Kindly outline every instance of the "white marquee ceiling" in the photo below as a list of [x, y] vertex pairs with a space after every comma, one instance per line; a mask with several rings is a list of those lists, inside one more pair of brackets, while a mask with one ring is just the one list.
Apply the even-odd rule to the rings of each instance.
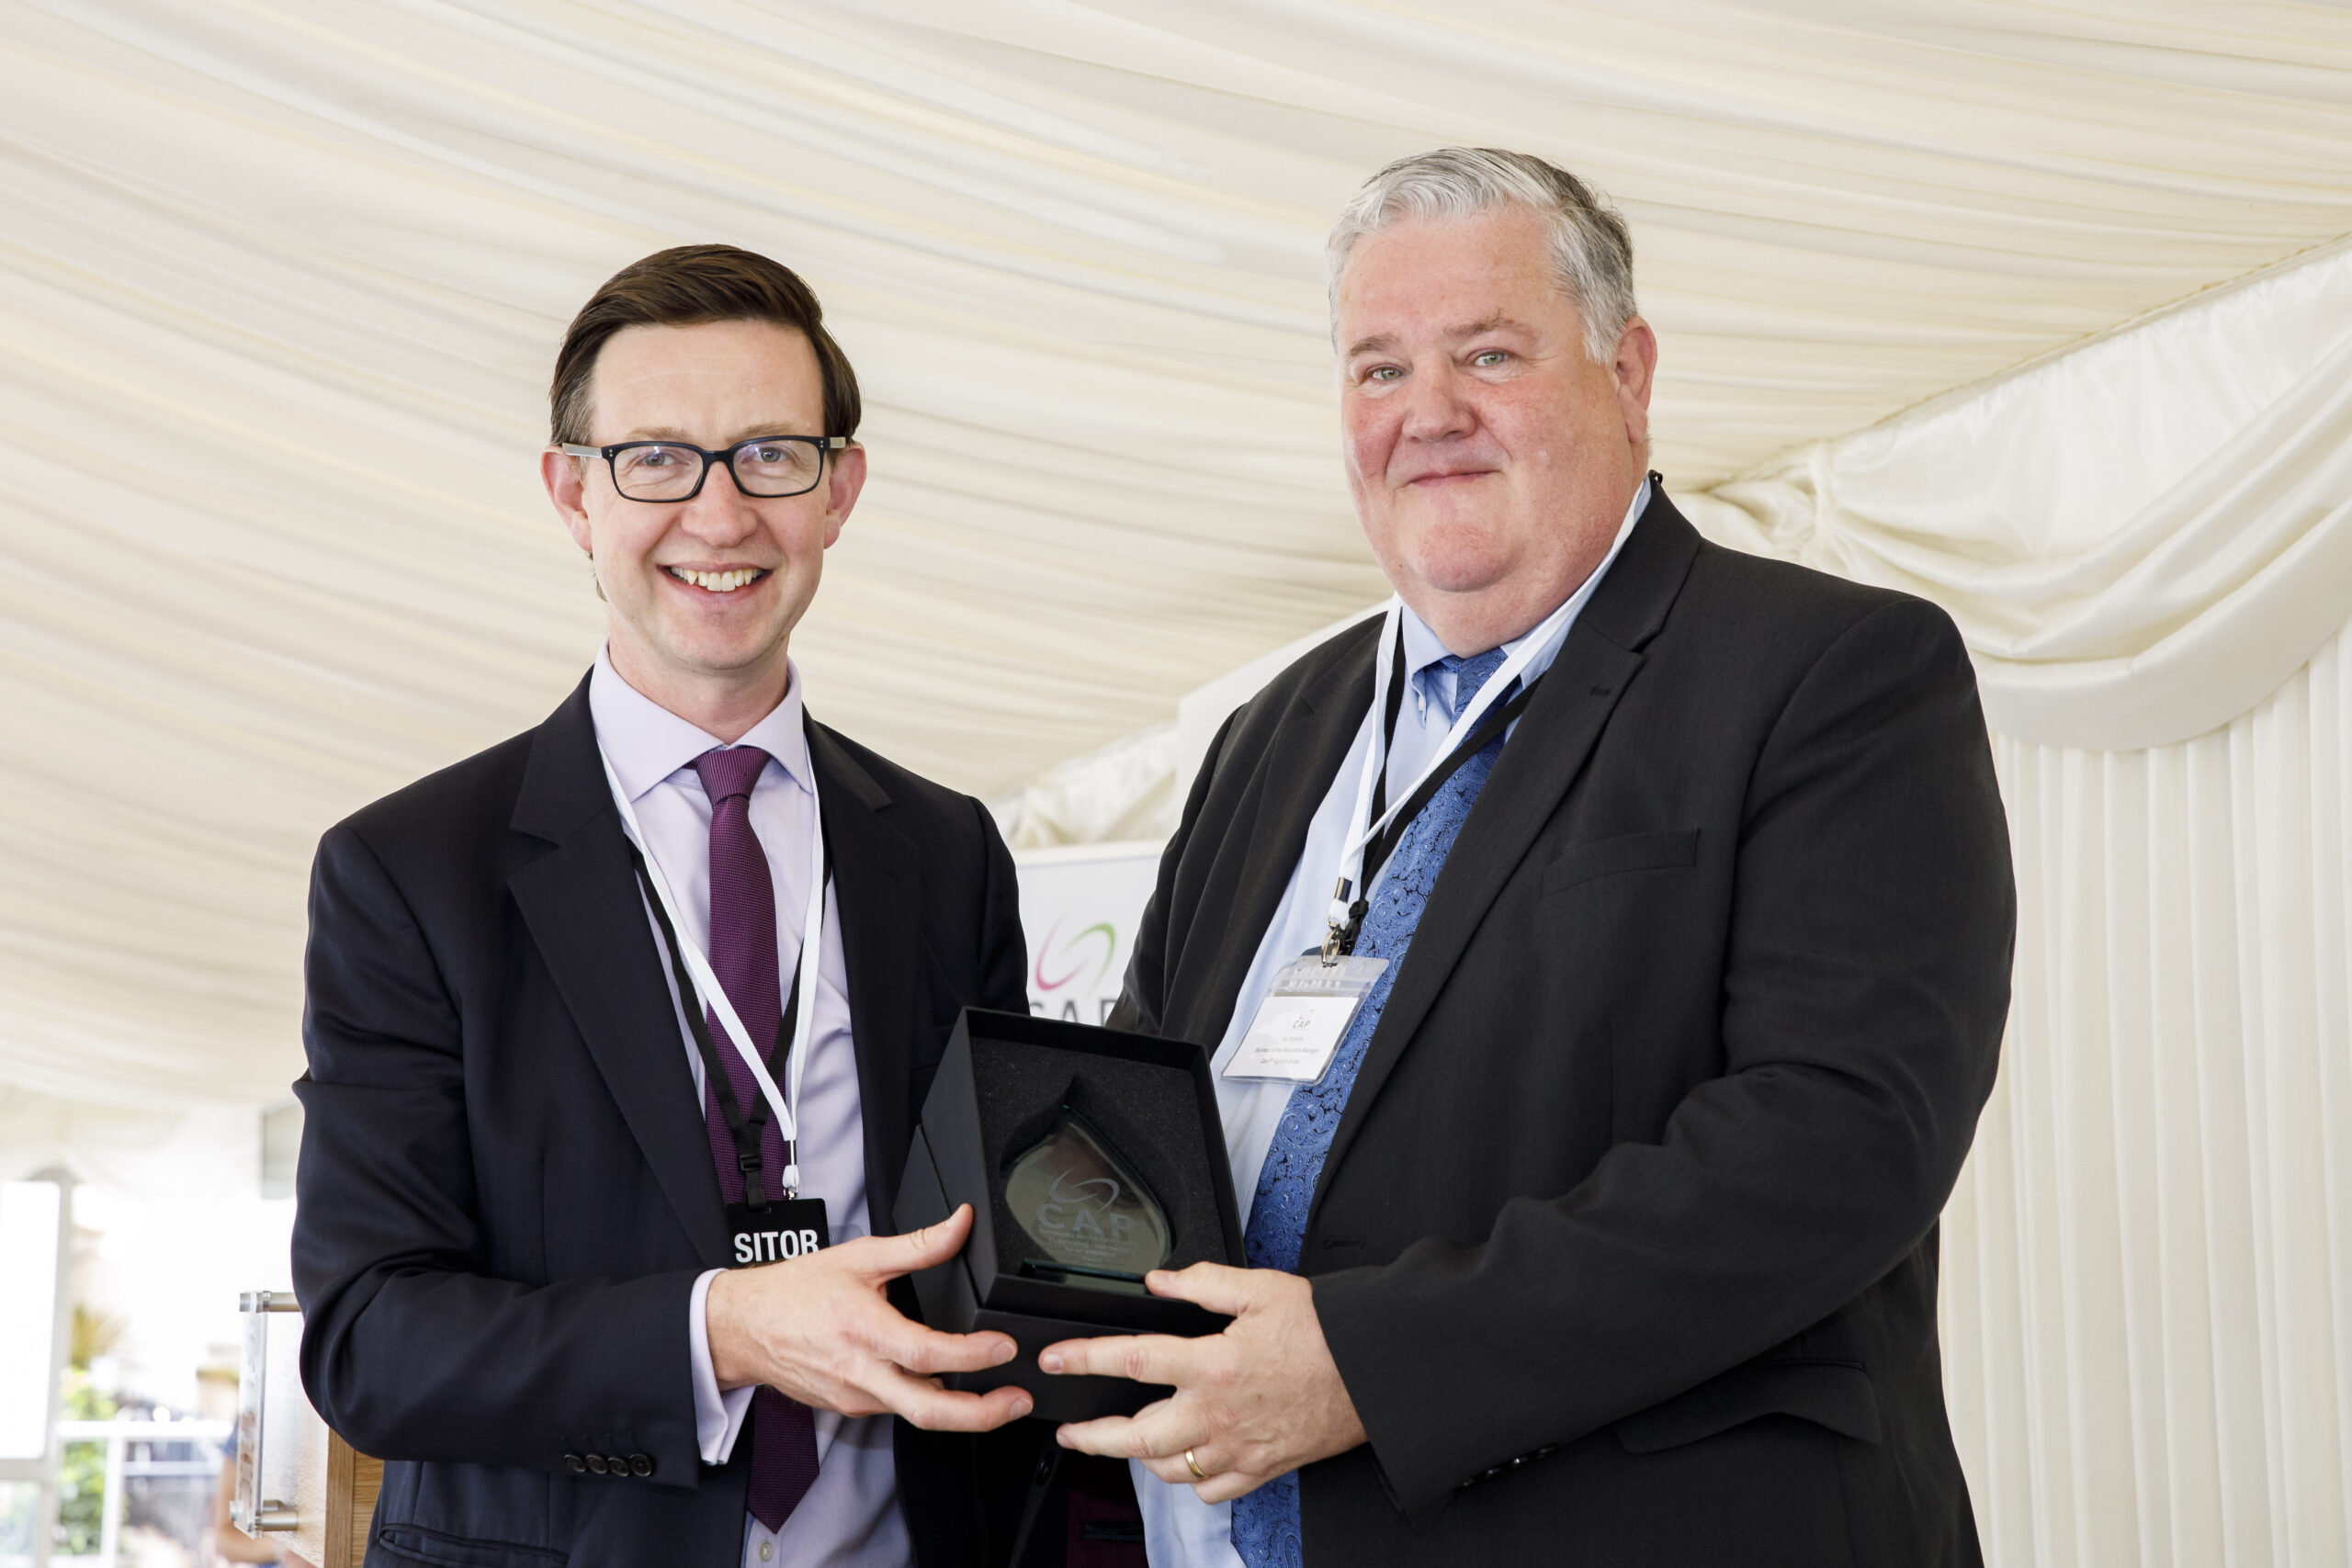
[[534, 721], [571, 684], [594, 647], [598, 607], [535, 490], [547, 365], [564, 320], [601, 277], [661, 244], [726, 238], [786, 258], [816, 284], [866, 385], [875, 479], [798, 644], [817, 711], [910, 764], [984, 794], [1169, 714], [1184, 690], [1379, 595], [1336, 472], [1318, 258], [1328, 217], [1366, 172], [1405, 151], [1460, 140], [1537, 150], [1594, 178], [1633, 220], [1644, 306], [1662, 334], [1658, 466], [1690, 491], [2352, 230], [2352, 13], [2323, 5], [1342, 3], [1339, 0], [561, 5], [516, 0], [0, 0], [0, 1081], [62, 1097], [145, 1103], [266, 1097], [295, 1072], [303, 873], [317, 832], [364, 800]]

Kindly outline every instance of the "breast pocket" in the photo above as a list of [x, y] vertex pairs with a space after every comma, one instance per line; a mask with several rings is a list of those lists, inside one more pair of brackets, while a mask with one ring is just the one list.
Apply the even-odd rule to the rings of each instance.
[[1686, 868], [1696, 865], [1700, 829], [1694, 828], [1629, 834], [1570, 846], [1544, 869], [1540, 885], [1540, 895], [1548, 897], [1601, 878], [1645, 871]]

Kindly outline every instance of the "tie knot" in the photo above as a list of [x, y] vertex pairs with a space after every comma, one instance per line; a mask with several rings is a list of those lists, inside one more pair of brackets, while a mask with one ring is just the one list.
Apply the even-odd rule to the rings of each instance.
[[1448, 654], [1440, 662], [1455, 676], [1453, 713], [1457, 716], [1465, 710], [1483, 687], [1507, 660], [1504, 650], [1499, 647], [1477, 655], [1466, 657]]
[[695, 759], [693, 762], [714, 809], [722, 802], [734, 796], [749, 796], [770, 755], [755, 746], [714, 749]]

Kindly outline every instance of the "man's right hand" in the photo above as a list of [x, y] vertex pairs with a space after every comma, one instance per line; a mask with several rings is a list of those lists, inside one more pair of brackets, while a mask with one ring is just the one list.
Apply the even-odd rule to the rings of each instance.
[[946, 1391], [939, 1374], [980, 1371], [1008, 1362], [1017, 1352], [1012, 1338], [998, 1332], [956, 1336], [928, 1329], [903, 1317], [886, 1299], [883, 1287], [893, 1279], [955, 1258], [964, 1244], [973, 1216], [967, 1203], [944, 1221], [906, 1235], [860, 1237], [796, 1259], [724, 1272], [711, 1281], [706, 1299], [706, 1330], [716, 1380], [722, 1390], [764, 1383], [807, 1405], [856, 1416], [892, 1412], [920, 1427], [983, 1432], [1030, 1414], [1033, 1400], [1023, 1390], [1003, 1386], [982, 1394]]

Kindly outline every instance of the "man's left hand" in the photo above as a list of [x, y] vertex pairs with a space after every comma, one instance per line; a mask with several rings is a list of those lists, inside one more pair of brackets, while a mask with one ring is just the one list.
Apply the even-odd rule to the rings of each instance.
[[1203, 1501], [1216, 1503], [1245, 1495], [1281, 1474], [1357, 1446], [1367, 1437], [1325, 1341], [1307, 1280], [1286, 1272], [1201, 1263], [1179, 1272], [1154, 1271], [1146, 1281], [1154, 1294], [1188, 1301], [1235, 1320], [1220, 1334], [1199, 1338], [1156, 1336], [1091, 1337], [1060, 1342], [1040, 1352], [1040, 1366], [1048, 1373], [1108, 1375], [1174, 1386], [1176, 1393], [1129, 1416], [1064, 1425], [1057, 1435], [1063, 1446], [1110, 1457], [1139, 1459], [1163, 1481], [1191, 1484]]

